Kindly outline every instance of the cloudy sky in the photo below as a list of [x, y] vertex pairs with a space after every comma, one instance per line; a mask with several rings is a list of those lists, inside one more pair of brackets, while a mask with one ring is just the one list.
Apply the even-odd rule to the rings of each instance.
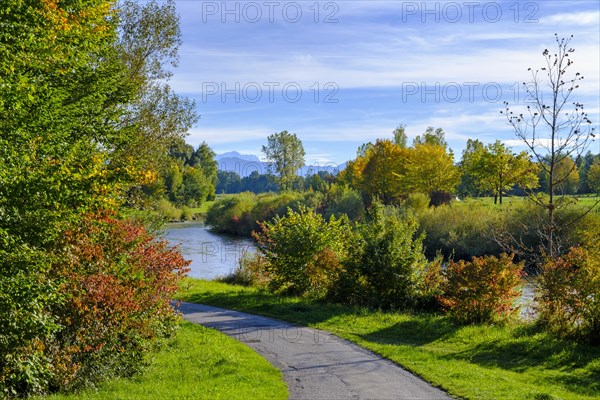
[[[230, 151], [259, 155], [268, 135], [285, 130], [296, 133], [305, 145], [307, 163], [336, 164], [354, 158], [358, 145], [379, 138], [391, 138], [393, 129], [405, 123], [409, 139], [420, 134], [429, 126], [442, 127], [458, 159], [469, 137], [489, 142], [500, 139], [521, 150], [513, 132], [499, 112], [505, 100], [518, 107], [526, 103], [526, 96], [519, 84], [532, 78], [527, 69], [543, 67], [542, 50], [556, 48], [554, 33], [560, 37], [574, 35], [571, 45], [574, 49], [572, 73], [581, 72], [585, 78], [574, 99], [583, 103], [596, 126], [600, 118], [600, 4], [597, 0], [575, 1], [422, 2], [362, 0], [322, 1], [177, 1], [183, 38], [180, 65], [170, 83], [177, 92], [195, 99], [201, 119], [188, 138], [188, 142], [196, 146], [204, 140], [218, 153]], [[597, 140], [590, 150], [600, 153], [600, 144]]]

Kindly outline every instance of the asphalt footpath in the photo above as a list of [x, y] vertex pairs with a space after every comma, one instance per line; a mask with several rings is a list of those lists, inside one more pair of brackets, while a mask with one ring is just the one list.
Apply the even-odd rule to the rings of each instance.
[[249, 346], [282, 371], [290, 394], [290, 399], [297, 400], [387, 399], [392, 400], [439, 400], [452, 399], [449, 395], [419, 378], [390, 361], [328, 332], [299, 326], [265, 317], [193, 303], [181, 303], [179, 310], [186, 320], [217, 330]]

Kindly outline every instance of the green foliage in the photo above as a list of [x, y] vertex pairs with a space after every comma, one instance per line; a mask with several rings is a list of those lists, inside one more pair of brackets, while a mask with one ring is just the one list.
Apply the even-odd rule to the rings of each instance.
[[246, 192], [235, 195], [224, 196], [214, 203], [209, 210], [206, 217], [206, 223], [217, 232], [229, 233], [248, 236], [259, 227], [259, 222], [271, 220], [277, 216], [282, 216], [286, 214], [288, 208], [298, 210], [300, 206], [304, 206], [315, 209], [322, 203], [323, 194], [315, 192], [285, 192], [280, 194], [268, 193], [257, 195]]
[[214, 199], [217, 181], [217, 164], [214, 158], [215, 154], [204, 142], [195, 150], [181, 139], [172, 141], [167, 159], [164, 164], [160, 179], [165, 191], [156, 190], [149, 193], [150, 197], [159, 198], [165, 195], [172, 202], [179, 206], [199, 207], [203, 202]]
[[510, 147], [498, 140], [494, 143], [485, 146], [476, 140], [463, 154], [462, 167], [465, 173], [474, 178], [475, 185], [482, 191], [492, 193], [496, 201], [499, 197], [501, 205], [504, 194], [516, 185], [529, 190], [538, 187], [537, 168], [530, 160], [526, 151], [518, 154], [513, 154]]
[[267, 138], [268, 142], [267, 146], [262, 146], [262, 151], [269, 162], [271, 162], [275, 171], [279, 174], [280, 184], [283, 189], [292, 189], [292, 183], [296, 176], [298, 171], [304, 164], [304, 160], [305, 152], [302, 143], [295, 134], [291, 134], [286, 131], [282, 131], [271, 135]]
[[408, 195], [406, 199], [401, 203], [402, 207], [408, 211], [416, 214], [420, 214], [426, 211], [429, 207], [430, 199], [426, 194], [420, 193], [413, 193]]
[[[51, 372], [50, 358], [45, 347], [59, 328], [55, 318], [49, 311], [47, 305], [59, 300], [57, 283], [48, 279], [51, 259], [44, 252], [33, 249], [22, 243], [18, 243], [4, 231], [0, 229], [0, 379], [0, 397], [10, 397], [27, 393], [40, 393], [45, 391]], [[40, 285], [39, 281], [46, 281], [47, 285]]]
[[180, 279], [188, 270], [188, 262], [184, 260], [179, 252], [169, 247], [165, 241], [158, 241], [142, 227], [131, 222], [114, 219], [110, 216], [99, 215], [91, 217], [78, 227], [65, 235], [66, 259], [54, 265], [53, 272], [62, 282], [60, 291], [66, 300], [54, 312], [61, 327], [49, 349], [53, 366], [51, 383], [54, 388], [68, 389], [89, 386], [112, 376], [129, 376], [139, 370], [144, 353], [150, 348], [156, 338], [164, 338], [173, 332], [177, 318], [170, 305], [170, 301]]
[[600, 162], [597, 162], [590, 167], [587, 176], [587, 183], [591, 189], [595, 192], [600, 195]]
[[327, 189], [325, 193], [324, 215], [327, 220], [331, 216], [335, 216], [338, 218], [345, 215], [352, 221], [359, 221], [363, 219], [365, 214], [365, 206], [361, 196], [357, 191], [346, 186], [334, 184]]
[[462, 261], [456, 262], [450, 261], [448, 266], [443, 272], [442, 294], [438, 297], [443, 306], [447, 309], [454, 320], [461, 323], [486, 323], [503, 319], [519, 310], [515, 305], [515, 301], [521, 292], [515, 289], [521, 284], [523, 264], [514, 264], [512, 255], [503, 254], [498, 258], [493, 256], [475, 257], [469, 262]]
[[490, 207], [485, 207], [475, 202], [468, 202], [468, 204], [461, 205], [455, 204], [426, 209], [417, 215], [420, 225], [420, 231], [424, 233], [424, 240], [425, 254], [432, 259], [440, 251], [446, 258], [467, 259], [473, 256], [492, 255], [498, 255], [501, 251], [501, 247], [496, 242], [494, 237], [502, 214]]
[[584, 246], [574, 247], [565, 255], [556, 259], [548, 260], [544, 267], [540, 280], [540, 291], [536, 299], [539, 313], [539, 319], [550, 331], [562, 336], [570, 337], [595, 344], [600, 344], [600, 240], [597, 235], [588, 234], [587, 241]]
[[229, 274], [217, 280], [224, 283], [245, 286], [266, 287], [269, 281], [269, 277], [267, 275], [267, 259], [259, 253], [254, 253], [252, 254], [245, 254], [239, 259], [237, 267]]
[[422, 283], [426, 260], [423, 254], [422, 236], [417, 235], [417, 221], [404, 219], [396, 208], [375, 202], [370, 208], [367, 222], [358, 225], [356, 243], [352, 247], [352, 255], [347, 262], [347, 273], [343, 275], [335, 296], [336, 300], [346, 303], [368, 305], [378, 307], [400, 307], [413, 306], [420, 301]]
[[[135, 228], [122, 225], [122, 233], [107, 229], [90, 241], [70, 241], [69, 232], [90, 228], [89, 219], [101, 210], [114, 210], [139, 195], [141, 187], [155, 183], [157, 167], [154, 155], [163, 151], [168, 141], [184, 132], [194, 118], [189, 102], [174, 95], [163, 83], [168, 74], [161, 68], [177, 54], [178, 21], [173, 2], [123, 3], [120, 11], [115, 10], [113, 1], [58, 2], [54, 1], [26, 2], [9, 0], [0, 5], [0, 87], [0, 283], [2, 302], [0, 309], [2, 329], [0, 333], [0, 394], [11, 397], [66, 389], [117, 374], [129, 374], [152, 338], [169, 330], [174, 318], [166, 300], [174, 284], [164, 269], [175, 268], [179, 259], [162, 244], [154, 243]], [[106, 253], [102, 261], [89, 259], [96, 249]], [[148, 309], [143, 312], [131, 311], [134, 302]], [[120, 22], [128, 35], [120, 35]], [[132, 9], [139, 18], [128, 18]]]
[[316, 297], [323, 297], [327, 295], [330, 289], [337, 280], [343, 269], [340, 262], [346, 255], [350, 229], [347, 218], [338, 219], [331, 217], [329, 221], [325, 221], [321, 215], [310, 209], [300, 205], [298, 213], [290, 208], [284, 217], [277, 217], [271, 222], [265, 222], [261, 224], [261, 230], [253, 235], [259, 243], [259, 250], [266, 260], [266, 271], [269, 278], [269, 288], [275, 292]]
[[181, 220], [182, 216], [182, 211], [173, 205], [172, 203], [165, 199], [159, 199], [156, 204], [156, 210], [160, 216], [170, 221], [177, 221]]

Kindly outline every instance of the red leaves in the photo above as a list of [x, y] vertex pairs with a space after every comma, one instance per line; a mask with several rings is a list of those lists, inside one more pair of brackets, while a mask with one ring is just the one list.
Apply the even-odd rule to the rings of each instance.
[[443, 294], [437, 298], [457, 321], [467, 323], [489, 322], [499, 317], [505, 317], [518, 309], [513, 304], [515, 299], [520, 293], [516, 288], [520, 285], [523, 274], [523, 263], [517, 264], [512, 263], [513, 256], [503, 254], [498, 258], [492, 256], [474, 257], [471, 262], [460, 261], [456, 263], [451, 260], [443, 275], [444, 279], [442, 284]]
[[[176, 248], [172, 248], [164, 241], [158, 240], [142, 226], [130, 221], [116, 219], [111, 213], [91, 215], [75, 230], [69, 232], [64, 236], [69, 261], [68, 265], [56, 265], [55, 271], [63, 281], [62, 289], [68, 300], [59, 312], [61, 322], [64, 327], [61, 334], [57, 357], [77, 366], [79, 371], [89, 371], [115, 362], [115, 354], [122, 354], [118, 357], [136, 360], [153, 339], [168, 334], [174, 327], [175, 315], [170, 305], [170, 300], [177, 288], [178, 281], [188, 272], [189, 262], [184, 260]], [[63, 383], [89, 378], [73, 372], [73, 368], [66, 368], [59, 378]]]

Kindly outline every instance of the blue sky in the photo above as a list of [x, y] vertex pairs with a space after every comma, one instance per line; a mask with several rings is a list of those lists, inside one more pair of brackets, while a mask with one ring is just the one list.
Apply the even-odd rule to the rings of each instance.
[[[354, 158], [358, 145], [379, 138], [390, 138], [395, 127], [405, 123], [409, 139], [421, 133], [429, 126], [442, 127], [457, 160], [469, 138], [490, 142], [499, 138], [520, 151], [522, 147], [500, 113], [504, 100], [522, 105], [526, 97], [518, 84], [530, 79], [528, 67], [543, 67], [542, 50], [555, 47], [554, 36], [574, 36], [573, 72], [581, 72], [585, 78], [574, 99], [583, 103], [595, 125], [600, 119], [600, 5], [599, 1], [467, 1], [463, 2], [351, 1], [176, 1], [181, 23], [183, 44], [180, 50], [180, 65], [170, 83], [177, 92], [195, 99], [200, 120], [187, 139], [193, 146], [205, 141], [217, 152], [235, 151], [261, 156], [260, 150], [268, 135], [284, 130], [297, 134], [305, 146], [307, 163], [336, 164]], [[600, 153], [600, 143], [596, 140], [589, 150]]]

